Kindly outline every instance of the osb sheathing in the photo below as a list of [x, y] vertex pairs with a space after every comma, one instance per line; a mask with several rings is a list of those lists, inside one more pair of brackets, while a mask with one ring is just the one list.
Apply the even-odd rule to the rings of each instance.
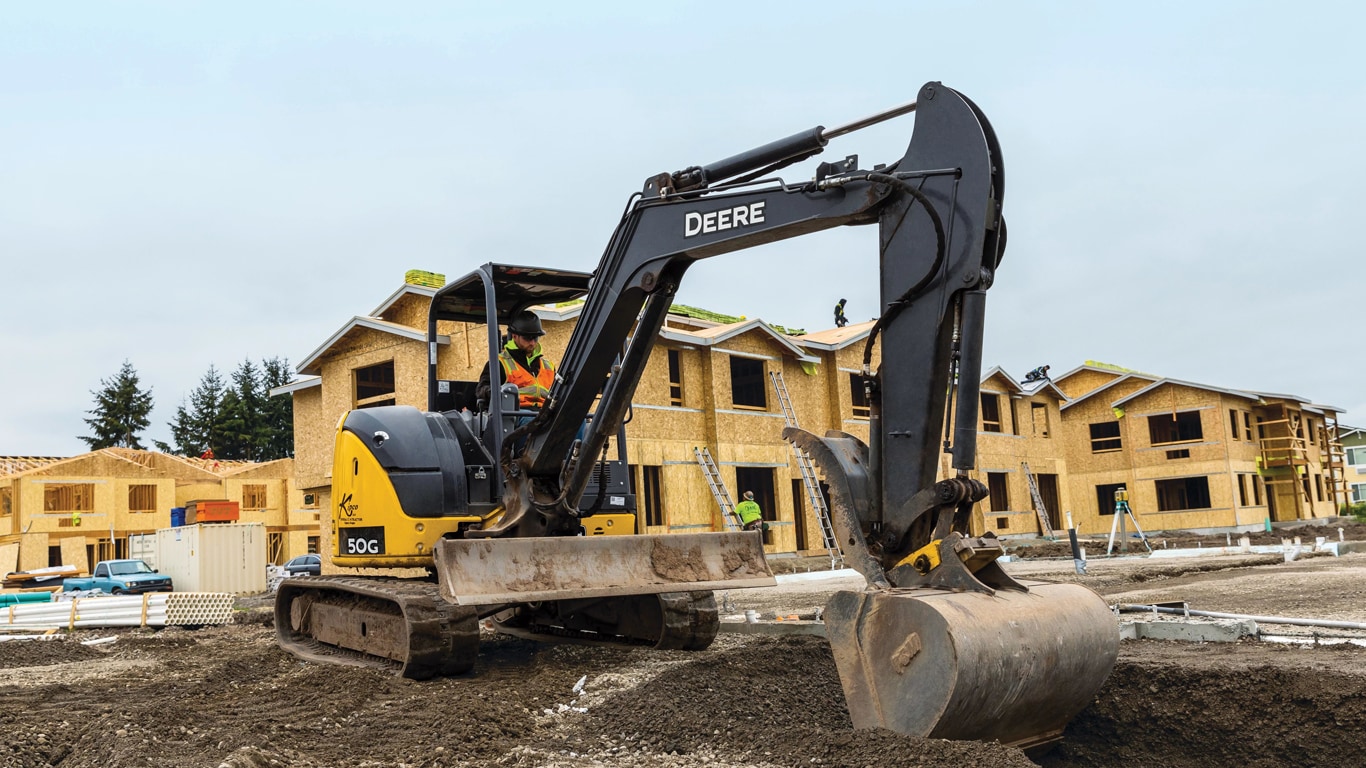
[[19, 566], [20, 545], [17, 541], [0, 543], [0, 576], [2, 576], [15, 571], [22, 570]]
[[403, 293], [378, 317], [386, 321], [426, 331], [431, 297], [421, 293]]
[[294, 450], [295, 472], [301, 483], [307, 478], [324, 478], [331, 472], [332, 452], [332, 437], [335, 432], [338, 415], [329, 420], [325, 416], [322, 409], [322, 384], [293, 392]]
[[[1119, 420], [1122, 450], [1092, 453], [1089, 429], [1090, 424], [1117, 420], [1111, 404], [1123, 395], [1112, 398], [1108, 392], [1068, 407], [1064, 426], [1073, 498], [1077, 500], [1074, 517], [1082, 533], [1109, 533], [1114, 517], [1100, 512], [1096, 486], [1126, 483], [1130, 505], [1145, 530], [1233, 527], [1247, 528], [1262, 524], [1268, 513], [1265, 503], [1254, 505], [1252, 489], [1248, 486], [1248, 505], [1242, 505], [1237, 492], [1237, 475], [1257, 472], [1258, 444], [1246, 440], [1240, 424], [1240, 438], [1233, 439], [1228, 410], [1233, 409], [1240, 414], [1251, 406], [1250, 400], [1223, 393], [1168, 383], [1123, 405], [1125, 415]], [[1156, 480], [1201, 476], [1208, 476], [1210, 509], [1158, 512]], [[1148, 418], [1173, 413], [1192, 412], [1200, 414], [1202, 439], [1154, 446], [1151, 442]], [[1189, 450], [1189, 458], [1167, 459], [1167, 451]]]
[[[1068, 469], [1058, 428], [1061, 420], [1058, 397], [1047, 388], [1028, 396], [984, 389], [985, 394], [996, 394], [1001, 418], [1001, 432], [982, 432], [982, 417], [979, 411], [977, 446], [977, 469], [969, 474], [984, 484], [988, 483], [988, 473], [1006, 475], [1006, 509], [993, 508], [990, 497], [979, 502], [973, 533], [993, 532], [999, 535], [1036, 534], [1042, 530], [1024, 469], [1026, 462], [1035, 478], [1049, 474], [1057, 477], [1059, 510], [1049, 510], [1053, 520], [1065, 526], [1065, 512], [1073, 506], [1067, 482]], [[1035, 404], [1042, 406], [1047, 415], [1036, 424], [1031, 415]], [[989, 379], [986, 385], [994, 385], [1004, 390], [1010, 386], [1007, 382]]]
[[220, 499], [225, 498], [223, 485], [221, 480], [209, 482], [178, 484], [176, 490], [174, 506], [183, 508], [188, 506], [190, 502], [198, 500]]
[[75, 566], [83, 573], [90, 573], [92, 564], [88, 561], [87, 542], [84, 537], [67, 537], [60, 539], [61, 560], [63, 565]]
[[1075, 400], [1125, 374], [1120, 372], [1083, 368], [1083, 369], [1052, 382], [1071, 400]]

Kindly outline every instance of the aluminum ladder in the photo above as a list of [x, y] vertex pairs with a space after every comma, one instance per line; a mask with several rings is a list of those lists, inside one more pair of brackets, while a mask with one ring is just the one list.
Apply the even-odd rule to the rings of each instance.
[[732, 499], [721, 477], [717, 466], [707, 447], [694, 447], [695, 457], [702, 470], [704, 477], [715, 500], [721, 511], [724, 527], [728, 530], [741, 530], [741, 525]]
[[[791, 447], [801, 474], [808, 498], [820, 528], [824, 546], [830, 556], [832, 571], [843, 566], [843, 557], [830, 518], [824, 496], [821, 492], [813, 461], [806, 453], [794, 443], [790, 443]], [[781, 371], [770, 371], [769, 375], [774, 387], [787, 427], [798, 427], [797, 419]]]
[[1048, 513], [1040, 494], [1036, 480], [1027, 463], [1022, 461], [1022, 465], [1036, 512], [1040, 523], [1040, 530], [1047, 539], [1054, 539], [1055, 535], [1048, 518]]

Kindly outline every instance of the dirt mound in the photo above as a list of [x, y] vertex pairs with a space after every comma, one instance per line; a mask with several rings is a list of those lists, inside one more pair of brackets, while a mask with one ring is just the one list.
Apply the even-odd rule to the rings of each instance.
[[[1062, 745], [1040, 762], [1047, 768], [1106, 768], [1117, 765], [1159, 765], [1171, 768], [1202, 768], [1219, 765], [1255, 767], [1361, 765], [1360, 733], [1366, 724], [1366, 676], [1360, 672], [1366, 649], [1348, 645], [1304, 649], [1257, 643], [1194, 645], [1146, 641], [1123, 646], [1122, 658], [1095, 702], [1067, 727]], [[1349, 664], [1355, 671], [1339, 669]]]
[[106, 654], [97, 647], [87, 646], [62, 636], [52, 640], [12, 641], [0, 643], [0, 669], [42, 666], [100, 658]]
[[578, 742], [639, 745], [662, 755], [718, 751], [741, 760], [786, 765], [859, 766], [897, 764], [949, 764], [953, 760], [985, 768], [1032, 767], [1021, 752], [998, 745], [912, 738], [886, 731], [853, 732], [830, 647], [823, 639], [804, 637], [762, 638], [722, 640], [727, 649], [674, 667], [655, 675], [649, 682], [612, 696], [591, 711]]

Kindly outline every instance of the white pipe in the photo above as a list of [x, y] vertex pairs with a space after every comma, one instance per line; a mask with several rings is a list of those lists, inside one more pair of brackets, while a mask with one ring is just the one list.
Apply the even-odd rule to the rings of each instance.
[[1150, 612], [1220, 618], [1252, 620], [1261, 623], [1303, 626], [1366, 630], [1366, 623], [1323, 619], [1308, 619], [1228, 613], [1149, 605], [1121, 604], [1116, 606], [1121, 611]]

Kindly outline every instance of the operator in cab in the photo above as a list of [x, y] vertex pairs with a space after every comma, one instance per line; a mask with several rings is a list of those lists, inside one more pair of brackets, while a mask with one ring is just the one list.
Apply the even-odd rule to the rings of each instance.
[[[500, 383], [512, 383], [519, 389], [518, 408], [523, 409], [540, 409], [544, 404], [554, 380], [554, 365], [545, 357], [539, 339], [545, 335], [540, 319], [532, 310], [523, 310], [515, 315], [507, 325], [507, 340], [498, 356], [500, 367]], [[476, 388], [476, 399], [481, 410], [486, 409], [491, 398], [490, 369], [486, 363]]]

